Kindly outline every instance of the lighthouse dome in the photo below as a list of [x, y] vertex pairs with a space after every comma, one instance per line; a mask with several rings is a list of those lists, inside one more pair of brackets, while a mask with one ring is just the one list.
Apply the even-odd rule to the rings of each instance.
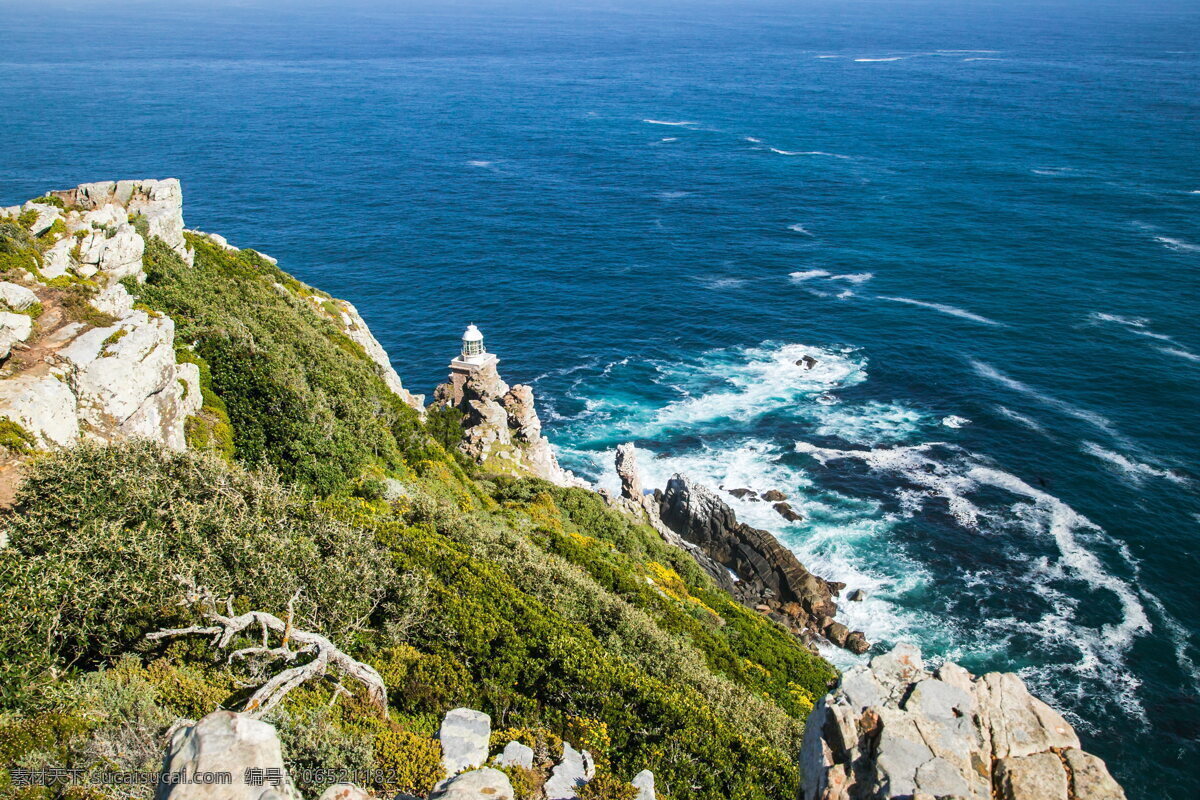
[[478, 342], [483, 340], [483, 336], [475, 324], [470, 324], [464, 333], [462, 338], [464, 342]]

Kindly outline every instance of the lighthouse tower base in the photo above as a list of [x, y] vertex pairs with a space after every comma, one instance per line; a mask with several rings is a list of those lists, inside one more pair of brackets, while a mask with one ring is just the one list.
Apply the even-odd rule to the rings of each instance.
[[495, 371], [499, 360], [493, 353], [484, 353], [464, 358], [460, 356], [452, 360], [449, 365], [449, 375], [446, 383], [439, 387], [437, 399], [438, 401], [454, 407], [461, 405], [464, 399], [464, 388], [469, 378], [476, 373], [489, 368]]

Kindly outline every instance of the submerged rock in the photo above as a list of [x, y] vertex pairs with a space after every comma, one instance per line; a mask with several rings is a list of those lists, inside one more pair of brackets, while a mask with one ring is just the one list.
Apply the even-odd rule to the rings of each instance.
[[950, 661], [933, 673], [927, 670], [916, 647], [902, 645], [844, 673], [838, 686], [816, 704], [808, 719], [801, 754], [802, 800], [888, 800], [917, 797], [950, 797], [971, 800], [1124, 800], [1124, 795], [1099, 758], [1083, 752], [1071, 726], [1055, 711], [1029, 693], [1019, 677], [1011, 673], [991, 673], [977, 678]]
[[790, 522], [802, 521], [805, 518], [801, 514], [795, 511], [789, 503], [785, 502], [775, 502], [772, 507], [781, 517]]

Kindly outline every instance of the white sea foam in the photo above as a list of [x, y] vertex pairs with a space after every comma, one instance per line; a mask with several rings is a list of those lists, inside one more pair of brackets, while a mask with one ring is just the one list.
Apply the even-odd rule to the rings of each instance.
[[1050, 437], [1050, 433], [1041, 424], [1029, 417], [1014, 411], [1004, 406], [996, 406], [996, 410], [1002, 415], [1040, 434]]
[[1131, 644], [1134, 637], [1150, 631], [1152, 626], [1136, 593], [1129, 585], [1107, 572], [1098, 558], [1079, 542], [1076, 532], [1081, 529], [1100, 530], [1097, 526], [1057, 498], [1034, 488], [1013, 475], [981, 465], [972, 468], [967, 476], [979, 483], [993, 486], [1030, 499], [1048, 518], [1048, 531], [1055, 541], [1065, 564], [1087, 585], [1108, 590], [1116, 596], [1122, 607], [1122, 620], [1116, 624], [1105, 624], [1101, 630], [1103, 636], [1093, 644], [1118, 661], [1121, 654]]
[[[736, 512], [740, 521], [761, 529], [771, 530], [814, 573], [866, 592], [866, 601], [839, 603], [838, 619], [855, 630], [863, 630], [870, 641], [891, 641], [916, 627], [933, 628], [941, 622], [907, 609], [889, 599], [916, 590], [933, 581], [927, 570], [900, 551], [888, 550], [888, 571], [879, 570], [861, 555], [879, 548], [873, 541], [887, 536], [894, 520], [880, 513], [875, 502], [818, 491], [804, 472], [782, 460], [780, 450], [759, 439], [749, 438], [719, 446], [706, 446], [683, 453], [667, 455], [638, 448], [638, 461], [645, 486], [662, 487], [677, 472], [712, 488], [726, 487], [722, 497]], [[759, 492], [769, 489], [783, 490], [794, 509], [805, 517], [805, 521], [787, 524], [768, 503], [737, 498], [726, 490], [745, 486]], [[600, 485], [614, 491], [620, 485], [611, 467], [614, 454], [611, 450], [599, 455], [598, 461], [606, 471]], [[833, 649], [826, 655], [845, 668], [862, 660], [844, 650]]]
[[814, 235], [809, 231], [800, 223], [796, 223], [788, 226], [789, 230], [811, 236]]
[[677, 190], [675, 191], [666, 191], [658, 192], [655, 196], [661, 199], [678, 199], [686, 197], [692, 194], [691, 192]]
[[1200, 252], [1200, 246], [1177, 238], [1162, 236], [1155, 236], [1154, 239], [1169, 249], [1179, 252]]
[[900, 404], [869, 401], [861, 405], [838, 404], [835, 397], [833, 403], [822, 402], [823, 395], [815, 398], [819, 406], [806, 412], [817, 423], [814, 431], [817, 435], [835, 437], [856, 445], [875, 446], [885, 443], [894, 443], [906, 440], [918, 431], [923, 420], [920, 412]]
[[[656, 431], [682, 424], [693, 426], [720, 419], [747, 421], [773, 411], [791, 408], [803, 400], [837, 387], [865, 380], [865, 366], [847, 353], [789, 343], [780, 347], [771, 346], [715, 352], [698, 365], [686, 367], [679, 365], [665, 370], [668, 381], [675, 379], [674, 371], [681, 371], [680, 380], [722, 380], [721, 387], [669, 403], [654, 413], [649, 430]], [[808, 370], [795, 363], [810, 355], [818, 363]]]
[[710, 289], [719, 290], [744, 287], [748, 282], [746, 279], [725, 277], [727, 278], [709, 278], [703, 279], [704, 284]]
[[678, 137], [665, 137], [660, 139], [661, 142], [671, 142], [678, 141]]
[[1162, 353], [1186, 359], [1195, 362], [1200, 362], [1200, 355], [1184, 349], [1175, 347], [1164, 347], [1159, 349]]
[[874, 277], [873, 273], [867, 272], [862, 273], [840, 274], [831, 276], [831, 280], [841, 280], [857, 284], [865, 283]]
[[840, 292], [836, 295], [836, 299], [844, 299], [849, 298], [855, 296], [853, 291], [847, 289]]
[[469, 166], [482, 167], [487, 167], [492, 166], [494, 162], [490, 161], [482, 160], [472, 160], [467, 162]]
[[1051, 396], [1008, 376], [986, 363], [972, 359], [970, 363], [978, 374], [995, 381], [1017, 392], [1033, 398], [1050, 407], [1054, 408], [1064, 414], [1086, 422], [1106, 432], [1115, 439], [1124, 442], [1128, 441], [1107, 418], [1097, 413], [1083, 409]]
[[796, 452], [808, 454], [823, 464], [833, 460], [852, 459], [860, 460], [874, 470], [899, 473], [908, 481], [946, 500], [949, 513], [965, 528], [975, 529], [983, 512], [964, 495], [976, 486], [973, 481], [947, 467], [927, 455], [930, 450], [942, 444], [937, 442], [911, 446], [902, 446], [864, 450], [844, 450], [818, 447], [806, 442], [796, 442]]
[[951, 415], [941, 419], [941, 424], [946, 427], [957, 429], [961, 428], [971, 423], [971, 420], [967, 418], [955, 415]]
[[896, 57], [866, 58], [857, 58], [853, 60], [858, 63], [879, 62], [891, 62], [903, 60], [905, 57], [896, 56]]
[[879, 295], [880, 299], [927, 308], [946, 314], [958, 317], [983, 324], [995, 326], [1004, 326], [1004, 324], [960, 308], [944, 304], [921, 301], [908, 298]]
[[698, 124], [698, 123], [691, 121], [670, 121], [651, 119], [642, 119], [644, 123], [669, 126], [690, 126]]
[[761, 139], [751, 136], [746, 136], [742, 138], [744, 141], [752, 143], [761, 143], [762, 141]]
[[1122, 475], [1135, 485], [1139, 486], [1143, 484], [1148, 477], [1163, 478], [1176, 483], [1182, 484], [1187, 482], [1183, 476], [1173, 471], [1159, 468], [1130, 458], [1120, 453], [1105, 448], [1094, 442], [1085, 442], [1081, 445], [1083, 451], [1116, 467]]
[[829, 277], [832, 274], [822, 269], [809, 269], [811, 270], [798, 271], [789, 273], [789, 277], [794, 281], [801, 282], [817, 278]]
[[847, 160], [851, 158], [850, 156], [823, 151], [793, 151], [785, 150], [773, 147], [768, 147], [770, 151], [780, 155], [789, 156], [823, 156]]
[[[1108, 571], [1097, 554], [1083, 543], [1084, 537], [1101, 547], [1116, 544], [1101, 529], [1057, 498], [979, 460], [971, 454], [952, 447], [947, 462], [934, 457], [933, 450], [947, 446], [937, 443], [866, 450], [837, 450], [799, 441], [794, 448], [824, 464], [839, 459], [857, 459], [874, 471], [897, 474], [920, 490], [900, 489], [896, 492], [906, 514], [915, 514], [931, 495], [945, 500], [952, 517], [966, 529], [977, 530], [987, 521], [989, 528], [1016, 525], [1031, 534], [1051, 537], [1060, 556], [1053, 560], [1039, 559], [1030, 562], [1030, 573], [1025, 579], [1050, 605], [1052, 610], [1035, 619], [985, 618], [982, 622], [992, 646], [1006, 647], [1006, 641], [1018, 632], [1051, 642], [1069, 642], [1080, 654], [1074, 662], [1038, 666], [1044, 680], [1046, 671], [1075, 674], [1076, 679], [1068, 682], [1081, 687], [1078, 677], [1103, 683], [1115, 693], [1114, 701], [1133, 716], [1143, 715], [1136, 693], [1140, 685], [1136, 678], [1131, 680], [1123, 659], [1136, 638], [1150, 632], [1152, 626], [1134, 586]], [[1050, 586], [1051, 580], [1076, 579], [1094, 591], [1111, 591], [1121, 606], [1120, 618], [1094, 629], [1077, 621], [1081, 602]], [[981, 510], [968, 496], [983, 487], [997, 488], [1023, 498], [1004, 513]], [[1125, 548], [1116, 547], [1124, 563], [1136, 571], [1136, 565]], [[978, 580], [990, 589], [994, 582], [984, 574]], [[1063, 686], [1040, 683], [1039, 688], [1058, 691]]]

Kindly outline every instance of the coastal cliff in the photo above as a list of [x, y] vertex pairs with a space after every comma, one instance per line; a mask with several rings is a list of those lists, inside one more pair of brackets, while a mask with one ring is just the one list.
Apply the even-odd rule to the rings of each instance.
[[[267, 255], [185, 227], [177, 180], [89, 183], [5, 210], [0, 222], [0, 322], [10, 342], [0, 357], [0, 419], [6, 496], [0, 518], [0, 791], [28, 800], [48, 797], [37, 778], [67, 770], [88, 797], [116, 797], [103, 778], [115, 771], [157, 775], [222, 753], [229, 769], [286, 769], [288, 784], [220, 795], [196, 785], [159, 789], [170, 800], [402, 797], [622, 800], [670, 798], [781, 800], [887, 759], [887, 748], [836, 749], [824, 732], [853, 671], [823, 700], [839, 676], [810, 646], [817, 635], [859, 652], [866, 640], [833, 622], [838, 585], [811, 574], [767, 532], [743, 526], [714, 494], [680, 476], [657, 495], [642, 488], [629, 447], [621, 450], [622, 497], [605, 499], [559, 467], [526, 386], [507, 386], [493, 367], [438, 388], [429, 409], [409, 390], [355, 308], [293, 278]], [[145, 800], [155, 794], [147, 783], [132, 792]]]

